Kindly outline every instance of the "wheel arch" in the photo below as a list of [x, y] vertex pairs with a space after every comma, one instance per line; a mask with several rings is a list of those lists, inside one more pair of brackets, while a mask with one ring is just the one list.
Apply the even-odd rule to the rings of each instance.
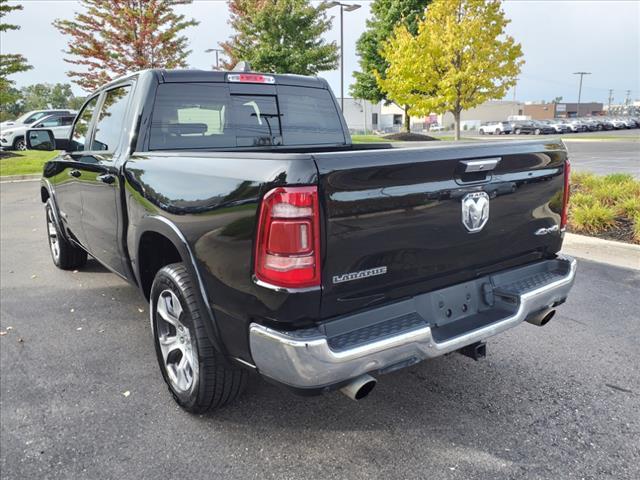
[[168, 219], [158, 216], [146, 216], [141, 219], [137, 226], [133, 244], [134, 248], [129, 247], [129, 252], [133, 265], [133, 271], [142, 294], [149, 301], [151, 287], [156, 274], [161, 268], [172, 263], [182, 262], [195, 283], [201, 309], [210, 319], [205, 325], [210, 340], [220, 353], [226, 355], [226, 350], [220, 340], [221, 336], [214, 316], [210, 306], [208, 294], [198, 268], [195, 258], [185, 237], [176, 225]]

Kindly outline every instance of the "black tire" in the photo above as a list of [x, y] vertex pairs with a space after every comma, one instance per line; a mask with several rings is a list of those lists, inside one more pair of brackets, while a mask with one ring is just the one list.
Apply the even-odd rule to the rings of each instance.
[[87, 252], [81, 248], [71, 243], [61, 234], [57, 224], [54, 219], [51, 200], [48, 200], [45, 207], [47, 232], [49, 248], [53, 262], [58, 268], [65, 270], [72, 270], [84, 266], [87, 261]]
[[27, 150], [26, 142], [24, 137], [16, 137], [13, 142], [13, 147], [12, 145], [13, 150], [18, 151], [23, 151]]
[[541, 130], [539, 129], [535, 129], [534, 133], [535, 135], [539, 135], [541, 134]]
[[483, 129], [480, 129], [479, 131], [479, 135], [484, 135], [485, 133]]
[[[192, 413], [203, 413], [223, 406], [235, 400], [242, 392], [246, 383], [248, 372], [240, 367], [230, 364], [216, 349], [210, 341], [205, 328], [205, 316], [201, 311], [197, 300], [198, 296], [190, 275], [184, 265], [179, 262], [163, 267], [156, 275], [150, 292], [150, 311], [152, 315], [152, 330], [157, 357], [162, 375], [175, 401], [183, 408]], [[159, 302], [169, 302], [165, 308], [173, 310], [175, 297], [179, 301], [181, 310], [172, 320], [178, 320], [174, 335], [166, 330], [167, 326], [171, 329], [171, 323], [164, 320], [159, 311]], [[191, 368], [191, 381], [182, 388], [175, 372], [179, 367], [186, 348], [189, 352], [188, 361], [194, 362]], [[181, 343], [175, 342], [175, 349], [168, 353], [166, 361], [160, 344], [162, 337], [166, 349], [169, 350], [167, 338], [179, 338]], [[171, 361], [171, 354], [177, 352]]]
[[498, 128], [495, 132], [495, 134], [500, 135], [502, 134], [501, 130], [499, 129]]
[[520, 129], [516, 129], [514, 133], [517, 135], [520, 135], [521, 134], [521, 130]]

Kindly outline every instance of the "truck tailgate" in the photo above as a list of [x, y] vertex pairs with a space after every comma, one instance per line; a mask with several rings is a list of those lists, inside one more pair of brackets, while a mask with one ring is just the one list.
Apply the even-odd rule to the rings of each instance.
[[322, 284], [323, 288], [321, 314], [326, 318], [461, 282], [502, 269], [553, 255], [561, 248], [562, 234], [559, 228], [562, 205], [566, 151], [561, 141], [545, 139], [537, 141], [515, 141], [326, 153], [314, 155], [320, 176], [319, 185], [324, 218]]

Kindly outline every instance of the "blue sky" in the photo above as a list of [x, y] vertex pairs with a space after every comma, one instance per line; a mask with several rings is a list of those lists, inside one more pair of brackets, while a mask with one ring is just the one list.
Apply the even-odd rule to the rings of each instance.
[[[522, 44], [526, 62], [516, 89], [517, 100], [549, 100], [561, 95], [566, 102], [577, 100], [578, 80], [572, 73], [576, 71], [588, 71], [593, 73], [584, 79], [582, 101], [606, 101], [609, 88], [614, 89], [614, 102], [623, 100], [626, 90], [631, 90], [632, 99], [640, 99], [640, 1], [588, 0], [510, 0], [504, 2], [504, 9], [511, 22], [509, 32]], [[21, 30], [2, 34], [0, 46], [3, 53], [23, 53], [35, 69], [12, 77], [19, 86], [40, 82], [68, 82], [65, 72], [70, 68], [63, 60], [66, 40], [50, 23], [56, 18], [71, 18], [79, 6], [77, 0], [21, 0], [24, 10], [10, 14], [6, 19], [10, 23], [21, 24]], [[218, 42], [227, 39], [231, 33], [226, 2], [222, 0], [195, 0], [192, 5], [180, 7], [179, 11], [200, 21], [200, 25], [186, 31], [192, 52], [188, 62], [192, 68], [210, 68], [214, 57], [204, 52], [207, 48], [216, 47]], [[370, 2], [360, 1], [361, 9], [345, 14], [345, 85], [351, 82], [351, 72], [357, 68], [355, 42], [364, 29]], [[335, 93], [339, 95], [339, 71], [321, 73], [330, 83]], [[336, 9], [332, 9], [336, 17], [332, 31], [325, 35], [328, 41], [339, 40], [339, 26]], [[506, 98], [512, 99], [512, 91]]]

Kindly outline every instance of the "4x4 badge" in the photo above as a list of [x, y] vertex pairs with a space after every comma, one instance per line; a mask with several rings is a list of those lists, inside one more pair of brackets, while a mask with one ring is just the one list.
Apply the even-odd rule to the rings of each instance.
[[462, 209], [462, 222], [469, 232], [478, 232], [485, 226], [489, 218], [489, 197], [487, 193], [483, 192], [473, 192], [465, 195], [462, 199], [461, 205]]

